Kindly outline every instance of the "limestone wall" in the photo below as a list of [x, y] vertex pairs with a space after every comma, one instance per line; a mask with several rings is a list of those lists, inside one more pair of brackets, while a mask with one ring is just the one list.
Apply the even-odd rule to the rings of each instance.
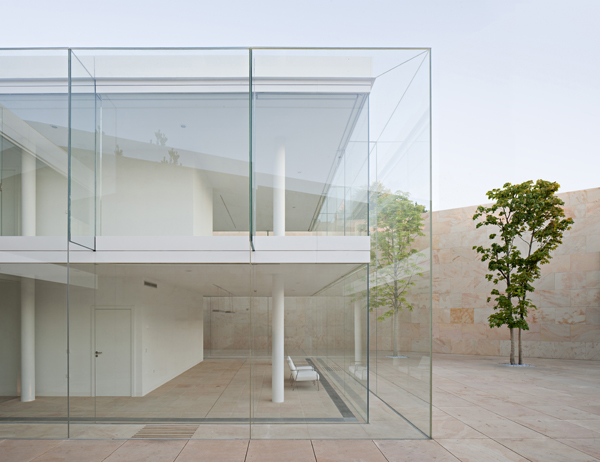
[[[542, 275], [531, 298], [538, 308], [527, 317], [531, 329], [523, 335], [524, 356], [531, 357], [600, 360], [600, 188], [559, 194], [565, 203], [566, 214], [575, 220], [574, 226], [566, 233], [562, 244], [555, 252], [550, 264], [542, 266]], [[492, 304], [485, 301], [494, 285], [484, 279], [487, 266], [472, 249], [473, 245], [485, 244], [491, 231], [483, 227], [477, 230], [472, 219], [476, 206], [433, 212], [433, 352], [445, 353], [491, 355], [509, 355], [509, 329], [488, 328], [487, 318], [493, 312]]]

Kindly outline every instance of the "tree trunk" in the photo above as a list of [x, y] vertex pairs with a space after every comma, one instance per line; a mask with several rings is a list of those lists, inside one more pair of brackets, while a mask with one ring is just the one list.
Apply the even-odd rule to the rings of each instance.
[[511, 343], [510, 356], [510, 363], [511, 365], [515, 365], [515, 341], [514, 328], [510, 328], [510, 339]]
[[521, 365], [523, 364], [522, 351], [522, 330], [523, 329], [519, 328], [518, 335], [518, 364]]
[[395, 309], [392, 316], [392, 327], [393, 349], [393, 356], [398, 356], [397, 337], [397, 313]]

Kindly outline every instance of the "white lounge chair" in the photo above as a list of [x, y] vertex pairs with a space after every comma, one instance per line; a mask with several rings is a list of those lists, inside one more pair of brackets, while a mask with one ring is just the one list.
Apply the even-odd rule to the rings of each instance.
[[296, 383], [303, 381], [313, 381], [317, 386], [318, 391], [319, 389], [320, 375], [316, 372], [312, 366], [295, 366], [290, 356], [287, 356], [287, 361], [291, 372], [290, 379], [291, 384], [293, 390]]

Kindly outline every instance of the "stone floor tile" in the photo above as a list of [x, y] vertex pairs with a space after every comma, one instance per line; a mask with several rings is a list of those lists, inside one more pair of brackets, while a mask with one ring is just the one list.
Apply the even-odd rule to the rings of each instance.
[[526, 406], [505, 402], [500, 403], [484, 403], [480, 404], [481, 407], [503, 417], [510, 419], [513, 417], [543, 417], [544, 413]]
[[186, 445], [177, 458], [175, 462], [244, 462], [248, 449], [248, 445], [249, 441], [239, 440], [228, 441], [206, 440], [191, 440]]
[[540, 433], [510, 420], [501, 418], [491, 419], [489, 421], [469, 420], [465, 420], [464, 423], [481, 433], [493, 439], [500, 438], [539, 438], [541, 437]]
[[[435, 406], [432, 406], [432, 419], [440, 421], [441, 420], [454, 420], [454, 417], [450, 415], [444, 411]], [[436, 404], [438, 403], [434, 401]]]
[[600, 438], [600, 433], [587, 429], [579, 425], [563, 420], [556, 419], [552, 420], [544, 420], [532, 418], [515, 418], [514, 421], [520, 424], [551, 438]]
[[68, 435], [66, 424], [0, 424], [0, 437], [5, 438], [9, 438], [50, 439], [66, 439]]
[[597, 462], [596, 458], [553, 439], [547, 438], [542, 438], [538, 439], [496, 439], [496, 441], [533, 462]]
[[371, 440], [313, 440], [313, 446], [317, 462], [345, 462], [349, 461], [372, 462], [386, 462], [386, 459], [377, 445]]
[[420, 462], [427, 461], [454, 462], [459, 460], [437, 442], [432, 440], [415, 441], [407, 440], [396, 441], [388, 440], [382, 441], [374, 441], [389, 462]]
[[324, 424], [320, 425], [309, 425], [309, 433], [312, 440], [321, 439], [372, 439], [364, 430], [360, 425], [348, 424], [341, 425], [329, 424]]
[[129, 439], [142, 429], [144, 428], [144, 425], [112, 424], [70, 424], [70, 437], [80, 439]]
[[66, 440], [55, 446], [36, 458], [34, 462], [100, 462], [104, 460], [124, 443], [124, 441], [96, 440], [98, 441], [82, 440]]
[[488, 437], [458, 419], [454, 419], [452, 420], [440, 420], [442, 421], [434, 420], [432, 422], [432, 437], [435, 439], [445, 439], [468, 438], [486, 438]]
[[468, 420], [472, 420], [487, 421], [502, 418], [498, 414], [478, 406], [474, 406], [472, 407], [453, 407], [443, 408], [444, 412], [446, 412], [453, 417], [462, 421]]
[[490, 439], [442, 439], [436, 441], [462, 462], [521, 462], [527, 462], [527, 460], [513, 451]]
[[248, 440], [250, 437], [250, 426], [247, 422], [246, 424], [230, 425], [226, 424], [214, 425], [200, 425], [198, 429], [193, 436], [192, 439], [228, 439], [226, 440], [235, 439]]
[[[390, 422], [384, 421], [382, 422], [372, 421], [368, 424], [361, 424], [360, 426], [369, 439], [414, 439], [418, 440], [427, 438], [426, 433], [429, 433], [429, 421], [411, 421], [416, 427], [405, 425], [398, 425], [397, 422]], [[341, 436], [340, 438], [345, 438], [345, 436]]]
[[582, 427], [599, 433], [600, 435], [600, 420], [571, 420], [570, 423], [581, 426]]
[[137, 462], [141, 461], [148, 462], [173, 462], [182, 450], [188, 441], [180, 440], [129, 440], [122, 445], [105, 460], [105, 462]]
[[252, 434], [251, 432], [252, 439], [310, 439], [309, 431], [308, 429], [309, 425], [303, 424], [300, 425], [296, 424], [290, 424], [280, 425], [276, 424], [268, 425], [258, 424], [252, 426]]
[[594, 438], [592, 439], [584, 438], [562, 439], [558, 439], [556, 440], [577, 449], [600, 460], [600, 438]]
[[28, 462], [61, 443], [61, 440], [3, 440], [0, 444], [0, 453], [2, 462]]
[[314, 462], [316, 461], [312, 445], [310, 440], [251, 440], [248, 449], [246, 462]]
[[594, 414], [578, 409], [566, 406], [529, 406], [533, 409], [538, 410], [543, 413], [562, 420], [600, 420], [600, 415]]

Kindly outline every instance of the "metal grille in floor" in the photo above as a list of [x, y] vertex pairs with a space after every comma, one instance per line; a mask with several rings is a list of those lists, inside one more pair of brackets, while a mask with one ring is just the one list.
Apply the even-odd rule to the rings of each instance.
[[190, 439], [199, 427], [198, 425], [147, 425], [131, 438], [133, 439], [175, 439], [179, 438], [184, 439]]
[[322, 369], [329, 372], [345, 372], [343, 371], [345, 370], [338, 366], [330, 367], [332, 366], [321, 366]]

